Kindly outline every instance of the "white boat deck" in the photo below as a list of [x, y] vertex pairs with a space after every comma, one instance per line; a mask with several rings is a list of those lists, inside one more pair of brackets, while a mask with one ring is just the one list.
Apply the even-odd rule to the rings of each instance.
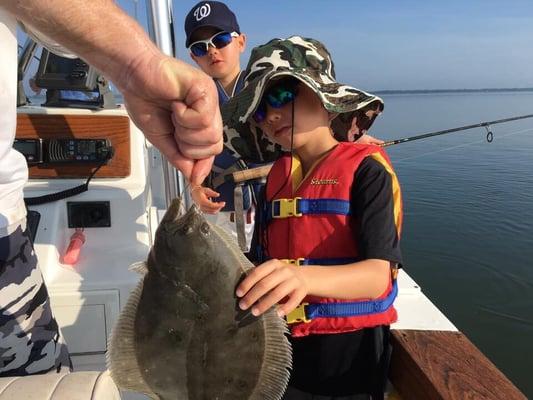
[[423, 292], [418, 284], [404, 271], [400, 269], [398, 277], [399, 294], [394, 304], [398, 312], [398, 321], [391, 326], [392, 329], [429, 330], [442, 331], [457, 331], [457, 329], [446, 317], [429, 299]]

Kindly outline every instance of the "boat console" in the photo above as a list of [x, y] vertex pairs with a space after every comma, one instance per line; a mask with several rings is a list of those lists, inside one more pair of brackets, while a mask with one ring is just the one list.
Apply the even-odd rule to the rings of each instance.
[[[86, 190], [73, 196], [28, 207], [28, 220], [40, 266], [50, 294], [53, 310], [68, 344], [75, 370], [105, 370], [105, 355], [111, 330], [132, 289], [138, 284], [139, 276], [129, 269], [130, 265], [146, 259], [157, 223], [157, 208], [164, 208], [162, 184], [161, 158], [131, 121], [124, 109], [94, 111], [78, 109], [31, 107], [19, 107], [16, 139], [22, 142], [61, 143], [65, 153], [94, 154], [104, 147], [113, 149], [113, 156], [103, 162], [99, 160], [75, 159], [55, 161], [42, 156], [42, 162], [30, 163], [29, 180], [25, 188], [25, 198], [46, 198], [84, 184], [94, 174]], [[84, 241], [74, 262], [64, 257], [75, 233], [83, 231]], [[34, 151], [33, 147], [26, 151], [26, 157]]]

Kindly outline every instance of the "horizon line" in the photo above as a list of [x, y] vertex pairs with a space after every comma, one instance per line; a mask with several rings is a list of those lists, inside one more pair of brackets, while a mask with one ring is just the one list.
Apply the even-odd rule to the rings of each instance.
[[512, 91], [516, 92], [523, 91], [533, 91], [533, 87], [524, 87], [522, 88], [466, 88], [444, 89], [386, 89], [370, 90], [371, 93], [382, 94], [395, 94], [404, 93], [408, 94], [413, 93], [440, 93], [463, 92], [495, 92]]

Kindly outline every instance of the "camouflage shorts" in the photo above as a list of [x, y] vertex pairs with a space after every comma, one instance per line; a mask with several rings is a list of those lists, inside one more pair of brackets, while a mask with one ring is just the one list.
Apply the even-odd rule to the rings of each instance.
[[9, 236], [0, 238], [0, 377], [7, 376], [17, 376], [69, 370], [71, 366], [70, 358], [65, 344], [57, 323], [51, 312], [49, 296], [39, 268], [37, 264], [37, 260], [27, 229], [24, 233], [20, 227]]

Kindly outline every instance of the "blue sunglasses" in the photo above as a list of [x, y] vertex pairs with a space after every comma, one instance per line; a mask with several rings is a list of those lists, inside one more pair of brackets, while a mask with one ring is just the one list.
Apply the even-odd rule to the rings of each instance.
[[267, 104], [273, 108], [278, 109], [291, 102], [296, 98], [297, 92], [298, 81], [292, 79], [288, 80], [285, 80], [269, 88], [264, 94], [253, 116], [254, 121], [259, 124], [265, 120], [267, 112]]
[[224, 32], [219, 32], [208, 39], [204, 40], [200, 40], [193, 43], [187, 48], [194, 56], [201, 57], [205, 56], [208, 53], [209, 45], [213, 46], [215, 48], [220, 49], [225, 47], [230, 44], [234, 37], [238, 37], [240, 35], [236, 32], [231, 32], [231, 33], [222, 31]]

